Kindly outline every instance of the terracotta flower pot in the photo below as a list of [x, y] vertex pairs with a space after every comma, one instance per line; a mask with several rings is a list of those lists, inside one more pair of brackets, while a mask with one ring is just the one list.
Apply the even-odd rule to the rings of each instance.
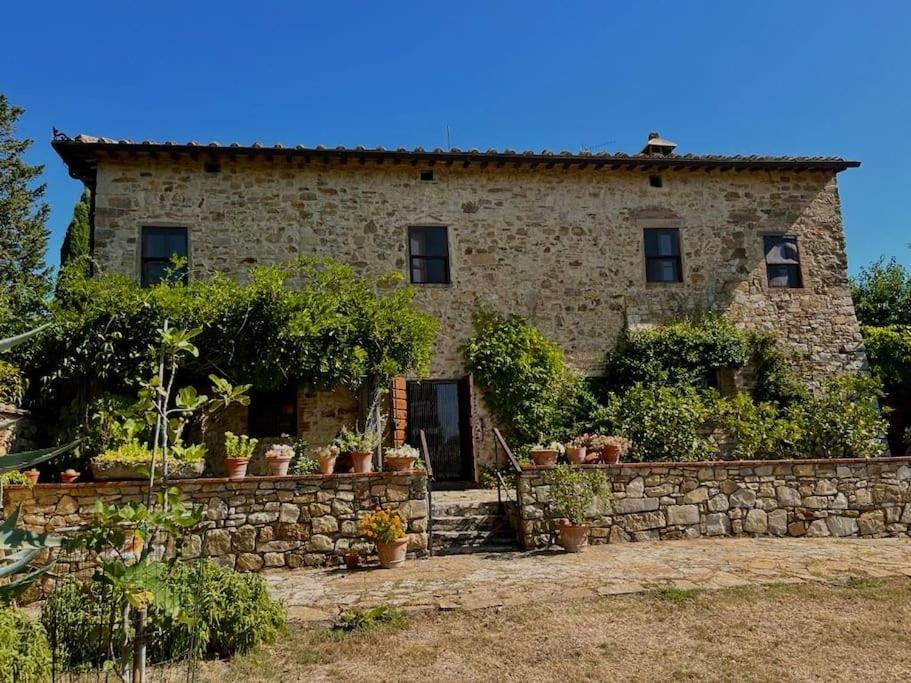
[[606, 445], [601, 448], [601, 459], [604, 464], [617, 464], [620, 460], [621, 450], [619, 445]]
[[347, 569], [355, 569], [359, 567], [361, 559], [359, 553], [347, 553], [344, 557], [345, 565]]
[[386, 456], [384, 459], [384, 464], [392, 471], [409, 471], [413, 469], [416, 458], [412, 456]]
[[564, 523], [559, 526], [559, 543], [567, 552], [574, 553], [582, 552], [588, 546], [588, 537], [589, 525], [585, 524], [577, 525]]
[[318, 460], [319, 462], [319, 472], [324, 475], [329, 475], [333, 473], [335, 468], [336, 462], [338, 456], [334, 455], [330, 455], [328, 456], [319, 456]]
[[240, 458], [226, 457], [225, 460], [226, 475], [228, 479], [237, 480], [245, 478], [249, 462], [249, 458]]
[[535, 465], [542, 466], [555, 466], [557, 462], [558, 453], [556, 450], [544, 449], [538, 449], [530, 451], [530, 454]]
[[407, 551], [408, 539], [406, 537], [387, 543], [376, 541], [377, 552], [381, 566], [384, 568], [396, 568], [401, 566], [405, 563]]
[[60, 473], [61, 479], [63, 483], [73, 483], [80, 477], [80, 473], [72, 469], [68, 469]]
[[289, 455], [267, 455], [265, 459], [271, 476], [287, 476], [290, 463], [292, 457]]
[[587, 448], [584, 446], [566, 446], [566, 455], [569, 462], [576, 465], [584, 464], [586, 462]]
[[39, 478], [39, 471], [34, 469], [24, 471], [24, 474], [29, 480], [32, 486], [37, 485]]
[[353, 451], [350, 454], [354, 473], [369, 473], [373, 471], [373, 465], [372, 461], [373, 453], [370, 451], [359, 452]]

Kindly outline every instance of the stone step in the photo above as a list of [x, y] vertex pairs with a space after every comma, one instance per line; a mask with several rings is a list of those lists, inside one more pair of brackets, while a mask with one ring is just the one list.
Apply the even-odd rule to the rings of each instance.
[[439, 501], [434, 500], [432, 506], [432, 510], [434, 518], [447, 517], [459, 517], [476, 516], [497, 515], [501, 513], [497, 501], [472, 502], [468, 503], [464, 502], [451, 502]]
[[468, 515], [466, 516], [434, 516], [433, 523], [433, 528], [435, 532], [450, 531], [487, 531], [500, 529], [508, 525], [506, 518], [500, 515]]
[[510, 545], [514, 547], [514, 537], [512, 531], [508, 528], [488, 531], [438, 531], [434, 528], [433, 535], [433, 545], [435, 549], [459, 547], [474, 547]]
[[498, 553], [504, 553], [519, 552], [519, 549], [515, 543], [505, 544], [488, 544], [477, 546], [453, 546], [441, 548], [434, 548], [434, 556], [441, 556]]

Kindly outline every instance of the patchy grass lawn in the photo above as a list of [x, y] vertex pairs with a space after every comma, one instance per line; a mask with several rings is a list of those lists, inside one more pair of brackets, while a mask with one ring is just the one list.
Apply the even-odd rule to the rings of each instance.
[[405, 622], [349, 633], [292, 624], [283, 642], [229, 662], [206, 663], [203, 669], [204, 679], [221, 683], [275, 681], [449, 681], [624, 680], [726, 681], [911, 680], [911, 581], [855, 579], [836, 585], [793, 584], [704, 592], [665, 588], [641, 595], [606, 597], [593, 602], [548, 603], [535, 606], [466, 612], [425, 612], [413, 615]]

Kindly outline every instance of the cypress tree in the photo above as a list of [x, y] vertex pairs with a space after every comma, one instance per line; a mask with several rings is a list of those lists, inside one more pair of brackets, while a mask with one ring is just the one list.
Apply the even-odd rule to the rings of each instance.
[[28, 327], [42, 312], [51, 287], [50, 273], [46, 263], [46, 254], [49, 232], [46, 226], [49, 208], [44, 200], [45, 184], [36, 182], [43, 171], [43, 166], [29, 166], [23, 159], [23, 154], [33, 144], [31, 140], [14, 138], [14, 128], [24, 109], [11, 105], [4, 95], [0, 94], [0, 289], [6, 293], [9, 319], [3, 327], [14, 329]]
[[89, 220], [91, 196], [88, 188], [84, 189], [80, 198], [74, 206], [72, 218], [68, 226], [60, 251], [60, 262], [61, 268], [71, 262], [78, 262], [81, 268], [87, 271], [88, 267], [89, 243]]

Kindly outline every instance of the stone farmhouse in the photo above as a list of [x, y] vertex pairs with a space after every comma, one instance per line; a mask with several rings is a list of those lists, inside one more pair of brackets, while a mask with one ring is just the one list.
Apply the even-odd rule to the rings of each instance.
[[[399, 270], [419, 290], [417, 303], [442, 322], [429, 377], [419, 382], [404, 377], [394, 383], [391, 415], [394, 439], [414, 442], [418, 428], [426, 429], [438, 478], [460, 481], [477, 479], [479, 465], [495, 458], [489, 420], [465, 370], [460, 347], [472, 333], [471, 315], [478, 303], [524, 315], [563, 347], [571, 363], [594, 375], [623, 327], [656, 324], [695, 310], [718, 310], [744, 328], [774, 331], [800, 355], [810, 383], [839, 370], [861, 368], [865, 357], [849, 291], [837, 174], [860, 163], [829, 157], [703, 156], [675, 153], [675, 144], [653, 134], [636, 154], [544, 151], [295, 147], [134, 141], [57, 134], [52, 144], [73, 175], [93, 190], [91, 249], [99, 268], [153, 283], [172, 253], [186, 255], [193, 270], [217, 270], [240, 276], [252, 265], [281, 263], [308, 253], [347, 262], [369, 276]], [[246, 419], [249, 432], [262, 437], [294, 432], [316, 444], [330, 440], [341, 423], [358, 418], [359, 398], [343, 392], [317, 393], [306, 387], [289, 387], [286, 391], [255, 396]]]

